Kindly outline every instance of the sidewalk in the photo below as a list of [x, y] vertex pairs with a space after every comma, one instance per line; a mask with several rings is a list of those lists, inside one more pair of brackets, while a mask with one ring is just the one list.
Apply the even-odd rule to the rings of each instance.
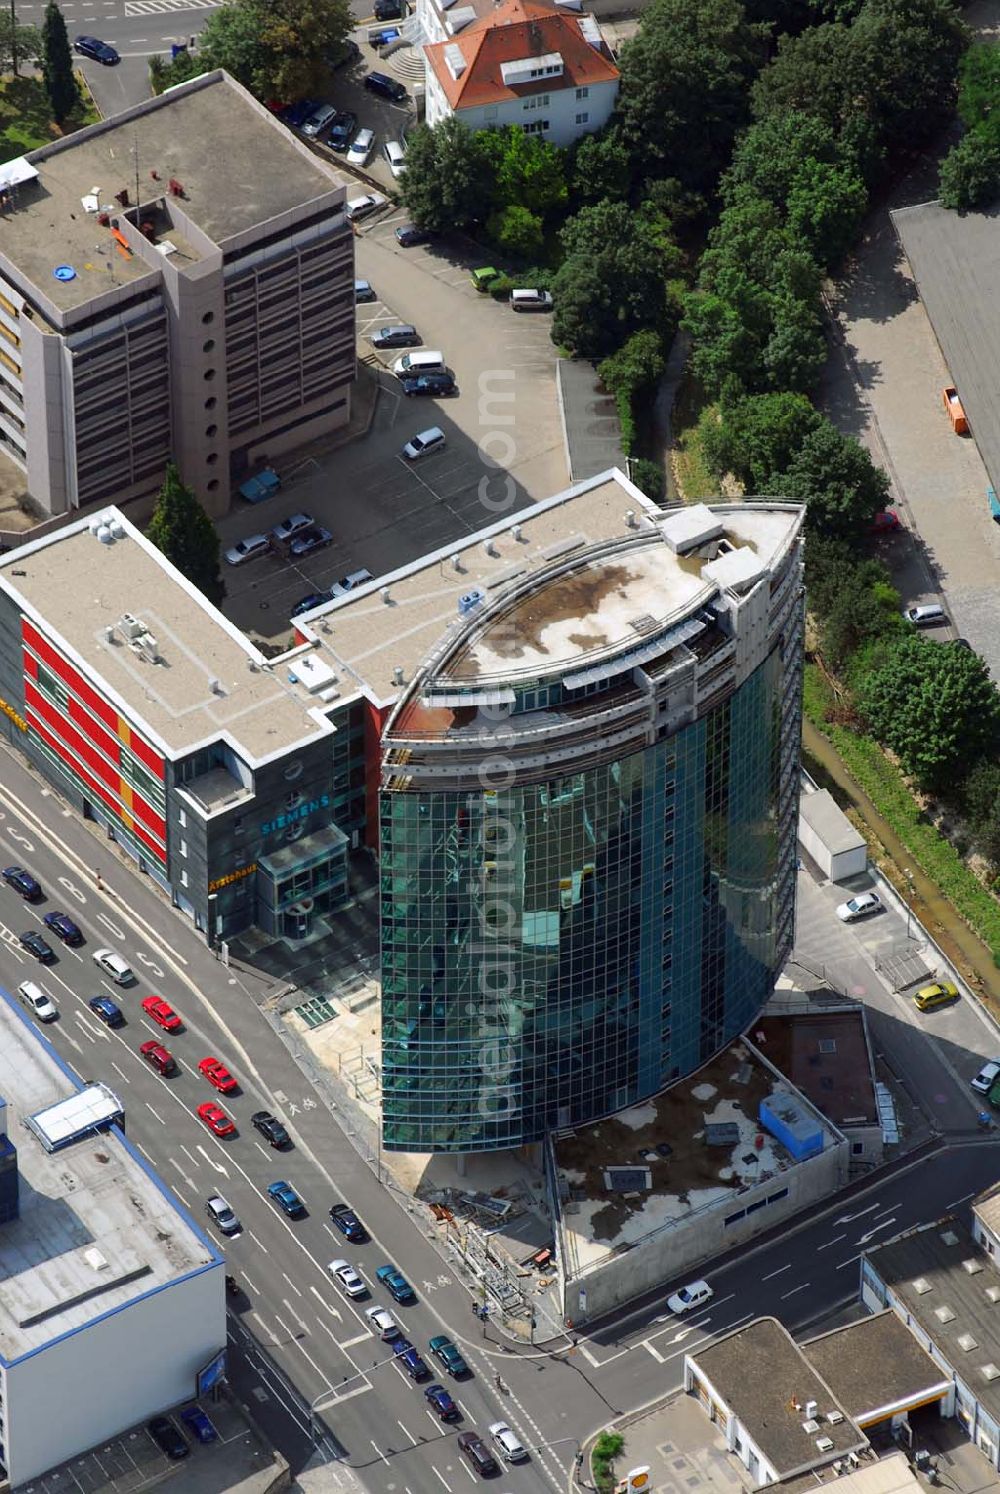
[[650, 1486], [658, 1494], [690, 1494], [697, 1489], [702, 1494], [740, 1494], [754, 1488], [738, 1460], [727, 1452], [723, 1437], [695, 1398], [678, 1391], [666, 1401], [645, 1412], [627, 1415], [612, 1424], [609, 1430], [622, 1433], [625, 1440], [623, 1452], [615, 1461], [615, 1474], [620, 1480], [632, 1468], [649, 1465]]

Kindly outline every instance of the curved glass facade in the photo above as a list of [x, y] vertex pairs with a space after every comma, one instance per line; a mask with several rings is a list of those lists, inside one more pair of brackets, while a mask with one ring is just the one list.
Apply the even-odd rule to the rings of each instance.
[[645, 747], [614, 756], [596, 734], [574, 764], [546, 776], [513, 764], [503, 772], [502, 744], [533, 722], [550, 698], [519, 694], [492, 746], [485, 738], [479, 787], [429, 788], [426, 778], [385, 780], [381, 801], [381, 898], [383, 986], [383, 1137], [389, 1150], [478, 1151], [515, 1147], [635, 1103], [696, 1068], [746, 1027], [769, 995], [792, 938], [795, 818], [791, 806], [798, 751], [799, 603], [792, 602], [790, 631], [748, 676], [702, 715]]

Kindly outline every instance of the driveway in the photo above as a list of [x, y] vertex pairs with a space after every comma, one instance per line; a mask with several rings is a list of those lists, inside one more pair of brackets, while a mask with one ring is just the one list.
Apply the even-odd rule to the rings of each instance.
[[[569, 482], [555, 387], [556, 353], [549, 336], [548, 316], [520, 315], [474, 290], [468, 275], [470, 261], [461, 246], [399, 249], [392, 231], [405, 215], [392, 208], [365, 226], [356, 239], [357, 275], [371, 281], [381, 299], [358, 307], [359, 356], [371, 364], [380, 384], [374, 419], [368, 434], [322, 457], [288, 464], [297, 474], [278, 497], [256, 507], [240, 505], [218, 526], [224, 549], [246, 535], [268, 529], [289, 513], [305, 510], [334, 533], [334, 544], [299, 564], [271, 556], [224, 568], [228, 594], [224, 610], [240, 627], [267, 640], [286, 639], [290, 607], [304, 594], [323, 590], [347, 572], [362, 567], [381, 575], [563, 489]], [[380, 361], [366, 339], [372, 330], [393, 320], [413, 323], [425, 346], [441, 350], [460, 387], [456, 398], [407, 400], [384, 366], [398, 356], [398, 349]], [[445, 448], [412, 465], [399, 454], [412, 435], [434, 424], [446, 431]]]

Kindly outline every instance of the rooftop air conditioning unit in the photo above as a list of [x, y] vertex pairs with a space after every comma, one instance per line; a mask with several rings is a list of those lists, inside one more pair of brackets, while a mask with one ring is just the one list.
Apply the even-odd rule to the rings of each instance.
[[816, 1439], [816, 1447], [820, 1452], [825, 1453], [832, 1450], [834, 1446], [834, 1441], [830, 1438], [825, 1436]]
[[400, 686], [404, 683], [405, 675], [404, 668], [398, 665], [393, 667], [392, 675], [393, 679], [393, 685]]
[[838, 1410], [831, 1410], [826, 1413], [826, 1419], [829, 1424], [834, 1425], [841, 1423], [844, 1419], [843, 1413]]
[[118, 625], [126, 639], [130, 641], [137, 639], [146, 631], [145, 624], [128, 612], [121, 614]]
[[819, 1406], [815, 1400], [808, 1400], [805, 1404], [804, 1408], [806, 1417], [810, 1419], [815, 1418]]

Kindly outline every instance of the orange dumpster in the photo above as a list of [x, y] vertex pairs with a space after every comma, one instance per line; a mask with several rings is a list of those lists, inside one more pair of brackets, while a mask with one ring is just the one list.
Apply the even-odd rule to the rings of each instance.
[[948, 386], [943, 389], [942, 394], [943, 403], [948, 414], [954, 431], [958, 434], [968, 434], [968, 424], [964, 409], [954, 386]]

